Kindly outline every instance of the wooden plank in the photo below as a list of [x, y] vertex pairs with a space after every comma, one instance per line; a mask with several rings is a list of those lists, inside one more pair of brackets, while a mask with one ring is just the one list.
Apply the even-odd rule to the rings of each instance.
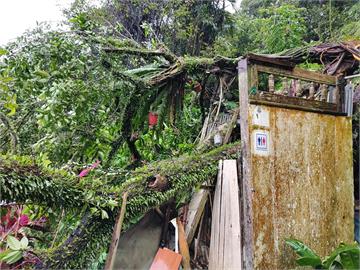
[[183, 224], [179, 218], [178, 216], [176, 219], [177, 227], [178, 225], [179, 243], [179, 247], [180, 253], [182, 256], [182, 265], [184, 270], [191, 270], [190, 261], [190, 257], [189, 248], [187, 242], [184, 228]]
[[337, 108], [338, 112], [341, 113], [343, 112], [342, 103], [343, 105], [344, 95], [344, 91], [345, 93], [344, 86], [345, 79], [341, 76], [339, 76], [335, 79], [337, 79], [336, 84], [335, 96], [336, 100]]
[[182, 257], [180, 254], [176, 253], [173, 251], [166, 248], [159, 248], [159, 249], [150, 268], [150, 270], [175, 270], [179, 269], [180, 263], [182, 259]]
[[239, 99], [240, 107], [240, 123], [242, 147], [242, 167], [243, 177], [242, 181], [243, 185], [241, 187], [243, 196], [242, 199], [243, 211], [242, 215], [244, 235], [243, 246], [244, 250], [243, 257], [243, 265], [245, 269], [253, 269], [253, 222], [252, 199], [251, 165], [250, 146], [249, 123], [249, 100], [248, 93], [249, 89], [248, 70], [248, 64], [246, 59], [241, 59], [238, 64]]
[[215, 269], [213, 270], [219, 269], [216, 266], [218, 262], [218, 252], [219, 240], [220, 212], [220, 197], [221, 193], [222, 171], [222, 160], [220, 160], [219, 163], [219, 168], [216, 186], [215, 191], [212, 214], [211, 233], [210, 247], [209, 256], [209, 268], [210, 270]]
[[223, 161], [222, 182], [221, 195], [220, 202], [221, 200], [220, 215], [220, 225], [221, 229], [220, 234], [220, 260], [221, 264], [218, 269], [229, 269], [227, 268], [226, 267], [226, 262], [230, 259], [228, 258], [232, 250], [230, 249], [226, 249], [227, 245], [228, 242], [231, 241], [228, 228], [227, 225], [229, 223], [228, 218], [229, 213], [231, 209], [229, 209], [229, 205], [228, 201], [229, 191], [228, 179], [224, 178], [225, 169], [224, 165], [225, 161]]
[[255, 64], [256, 69], [258, 72], [262, 72], [281, 76], [313, 82], [322, 83], [320, 84], [336, 85], [336, 77], [334, 76], [328, 75], [306, 70], [299, 68], [295, 67], [292, 69], [282, 69], [277, 67], [273, 67], [262, 65]]
[[233, 130], [237, 120], [239, 113], [240, 109], [238, 108], [233, 112], [232, 117], [229, 123], [229, 125], [224, 138], [223, 144], [227, 144], [229, 141]]
[[262, 105], [266, 105], [280, 107], [284, 108], [295, 109], [304, 111], [317, 112], [326, 114], [339, 115], [344, 115], [343, 113], [339, 113], [338, 109], [337, 104], [314, 100], [300, 98], [298, 97], [290, 97], [271, 93], [267, 92], [260, 92], [256, 94], [249, 96], [250, 104]]
[[291, 68], [295, 67], [295, 64], [289, 61], [282, 60], [277, 58], [273, 58], [265, 55], [262, 55], [250, 53], [247, 56], [247, 58], [252, 62], [259, 62], [271, 64], [284, 67]]
[[224, 173], [223, 161], [222, 163], [221, 186], [220, 200], [219, 211], [219, 230], [218, 235], [219, 233], [218, 252], [218, 262], [216, 270], [217, 269], [224, 269], [224, 255], [225, 229], [225, 220], [226, 210], [227, 210], [224, 203], [224, 194], [226, 186], [224, 184], [223, 171]]
[[237, 165], [236, 160], [225, 160], [223, 163], [222, 172], [219, 172], [219, 181], [215, 192], [214, 207], [212, 225], [212, 231], [210, 247], [210, 252], [209, 269], [242, 269], [241, 242], [240, 212], [239, 199], [239, 193], [237, 169]]
[[228, 160], [223, 160], [223, 174], [222, 195], [221, 199], [222, 201], [222, 205], [221, 209], [222, 213], [221, 217], [224, 222], [224, 225], [222, 233], [223, 235], [223, 241], [224, 241], [222, 246], [223, 250], [221, 254], [223, 254], [223, 269], [233, 269], [234, 267], [231, 262], [232, 254], [234, 251], [232, 248], [232, 240], [231, 229], [229, 225], [231, 224], [231, 211], [237, 211], [231, 207], [230, 202], [230, 193], [231, 195], [230, 185]]
[[[236, 160], [224, 160], [223, 171], [223, 194], [222, 198], [223, 202], [223, 207], [226, 211], [223, 216], [225, 222], [224, 235], [224, 258], [223, 269], [232, 269], [237, 268], [242, 265], [238, 260], [240, 256], [236, 256], [240, 249], [240, 245], [237, 245], [237, 239], [234, 239], [233, 230], [234, 230], [233, 226], [236, 226], [232, 218], [236, 216], [236, 212], [239, 213], [239, 208], [235, 206], [231, 205], [233, 195], [238, 193], [238, 189], [234, 190], [233, 182], [233, 178], [237, 179], [236, 164]], [[237, 220], [238, 226], [240, 220]], [[235, 163], [235, 167], [231, 166]]]
[[248, 76], [249, 76], [248, 80], [249, 84], [248, 89], [249, 87], [249, 92], [256, 92], [258, 89], [259, 81], [258, 76], [258, 72], [255, 65], [250, 65], [248, 68]]
[[239, 195], [238, 179], [237, 174], [237, 167], [236, 160], [225, 160], [223, 167], [223, 186], [225, 185], [226, 194], [224, 193], [223, 199], [226, 200], [225, 206], [227, 210], [225, 216], [226, 223], [225, 230], [225, 238], [224, 249], [227, 255], [224, 261], [224, 269], [242, 269], [241, 242], [240, 233], [241, 235], [240, 220]]
[[192, 241], [200, 220], [205, 207], [209, 192], [207, 190], [201, 189], [199, 191], [195, 192], [189, 204], [189, 208], [187, 216], [187, 222], [185, 230], [187, 242], [190, 245]]

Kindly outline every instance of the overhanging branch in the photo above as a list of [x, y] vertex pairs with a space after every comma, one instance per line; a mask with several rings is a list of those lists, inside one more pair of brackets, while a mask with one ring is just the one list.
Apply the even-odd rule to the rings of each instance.
[[103, 50], [108, 53], [118, 53], [123, 54], [123, 53], [141, 56], [145, 58], [156, 57], [162, 57], [171, 63], [173, 63], [177, 61], [177, 57], [169, 51], [165, 49], [157, 50], [151, 50], [135, 48], [131, 47], [115, 48], [111, 48], [107, 47], [109, 48], [104, 48]]
[[[167, 202], [174, 198], [180, 201], [185, 196], [190, 196], [194, 188], [206, 181], [212, 181], [217, 173], [218, 159], [235, 158], [240, 157], [240, 142], [220, 147], [206, 153], [199, 153], [191, 155], [184, 155], [177, 158], [155, 162], [120, 176], [122, 184], [115, 184], [119, 180], [113, 179], [102, 188], [96, 187], [92, 192], [103, 194], [104, 200], [113, 194], [118, 199], [124, 191], [129, 191], [129, 196], [124, 223], [124, 230], [141, 218], [146, 212]], [[0, 183], [3, 188], [2, 193], [6, 201], [10, 198], [14, 201], [34, 201], [53, 206], [78, 207], [85, 202], [86, 196], [80, 193], [81, 189], [74, 182], [74, 176], [69, 179], [64, 176], [54, 174], [50, 175], [44, 171], [30, 170], [28, 166], [20, 165], [12, 168], [0, 159]], [[44, 268], [52, 268], [56, 269], [65, 268], [87, 268], [89, 261], [83, 254], [87, 252], [94, 252], [94, 246], [101, 241], [105, 246], [111, 234], [113, 223], [113, 218], [118, 210], [119, 204], [114, 210], [107, 209], [110, 218], [103, 220], [95, 215], [85, 219], [67, 241], [44, 256]], [[24, 191], [9, 193], [15, 188]], [[162, 183], [156, 183], [155, 179], [162, 179]], [[91, 183], [91, 175], [86, 180]], [[99, 194], [97, 199], [101, 198]]]

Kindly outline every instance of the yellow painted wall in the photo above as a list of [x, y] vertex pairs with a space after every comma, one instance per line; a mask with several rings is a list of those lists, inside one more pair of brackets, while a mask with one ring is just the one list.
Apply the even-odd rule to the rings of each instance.
[[[249, 105], [249, 122], [251, 149], [253, 201], [254, 247], [254, 268], [259, 269], [277, 269], [294, 268], [294, 262], [295, 256], [291, 249], [285, 246], [284, 239], [288, 237], [294, 237], [304, 242], [322, 256], [328, 255], [332, 249], [342, 241], [353, 242], [353, 188], [352, 139], [351, 118], [274, 107]], [[260, 134], [264, 131], [267, 136], [267, 151], [256, 151], [255, 132]], [[260, 117], [260, 121], [254, 119]]]

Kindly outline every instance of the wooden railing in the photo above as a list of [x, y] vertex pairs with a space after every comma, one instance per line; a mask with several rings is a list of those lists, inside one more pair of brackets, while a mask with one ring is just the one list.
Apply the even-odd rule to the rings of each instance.
[[250, 63], [248, 72], [249, 86], [249, 95], [250, 103], [273, 105], [317, 112], [336, 114], [343, 114], [342, 109], [341, 86], [337, 77], [306, 70], [288, 65], [277, 65], [268, 59], [250, 59]]

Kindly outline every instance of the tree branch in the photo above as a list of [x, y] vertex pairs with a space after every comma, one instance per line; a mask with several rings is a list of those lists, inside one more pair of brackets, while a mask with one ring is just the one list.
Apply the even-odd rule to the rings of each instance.
[[17, 153], [17, 148], [18, 142], [19, 140], [17, 135], [15, 131], [11, 125], [9, 120], [5, 114], [1, 112], [0, 113], [0, 119], [8, 130], [10, 134], [11, 140], [11, 145], [12, 153], [15, 154]]
[[126, 53], [128, 56], [129, 54], [141, 56], [146, 58], [157, 57], [163, 57], [168, 61], [171, 63], [175, 63], [177, 61], [177, 57], [168, 50], [167, 49], [153, 50], [142, 49], [130, 47], [125, 47], [121, 48], [104, 48], [103, 50], [108, 53], [117, 53], [121, 54]]
[[[217, 171], [218, 160], [226, 158], [239, 158], [241, 142], [220, 147], [206, 153], [198, 153], [191, 155], [184, 155], [178, 158], [155, 162], [123, 175], [123, 180], [114, 179], [114, 183], [109, 182], [99, 187], [93, 188], [92, 192], [101, 194], [108, 199], [112, 193], [119, 197], [128, 190], [129, 196], [127, 210], [124, 221], [124, 230], [139, 219], [147, 212], [175, 198], [179, 201], [188, 195], [189, 199], [194, 187], [215, 178]], [[81, 189], [74, 184], [73, 177], [67, 180], [65, 176], [55, 174], [51, 176], [44, 171], [30, 170], [29, 166], [19, 165], [15, 166], [13, 170], [0, 159], [0, 186], [3, 187], [2, 194], [5, 200], [41, 202], [54, 207], [69, 207], [78, 208], [87, 203], [86, 194], [80, 193]], [[86, 215], [79, 226], [63, 244], [43, 255], [44, 268], [49, 269], [72, 268], [86, 268], [91, 262], [88, 257], [95, 256], [99, 248], [106, 249], [110, 238], [115, 216], [121, 204], [112, 210], [106, 208], [110, 218], [104, 219], [94, 215]], [[150, 182], [156, 176], [166, 179], [166, 184], [161, 190], [151, 187]], [[10, 192], [15, 188], [19, 189], [20, 185], [22, 192]], [[86, 180], [91, 182], [90, 175]], [[87, 256], [92, 252], [92, 256]]]

